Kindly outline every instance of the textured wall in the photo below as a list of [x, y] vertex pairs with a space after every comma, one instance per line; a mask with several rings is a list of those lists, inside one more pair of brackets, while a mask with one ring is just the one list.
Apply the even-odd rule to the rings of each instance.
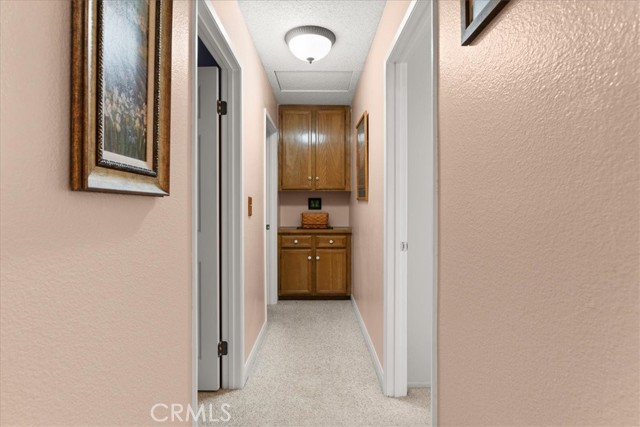
[[[242, 68], [242, 101], [243, 177], [245, 208], [244, 235], [244, 298], [245, 340], [245, 360], [249, 356], [259, 333], [266, 319], [266, 305], [264, 259], [265, 235], [264, 199], [265, 132], [264, 127], [264, 108], [268, 108], [269, 114], [277, 126], [277, 105], [256, 50], [236, 0], [211, 0], [213, 7], [230, 39], [234, 52], [237, 56]], [[248, 217], [246, 213], [247, 197], [253, 197], [253, 217]]]
[[279, 192], [279, 225], [285, 227], [301, 225], [301, 213], [308, 211], [308, 198], [314, 197], [318, 197], [322, 199], [322, 211], [329, 213], [329, 221], [331, 226], [349, 226], [349, 211], [350, 193], [346, 192]]
[[[355, 127], [365, 109], [369, 114], [369, 201], [356, 201], [356, 191], [351, 192], [350, 215], [350, 222], [353, 228], [352, 242], [353, 246], [353, 294], [377, 353], [379, 360], [383, 364], [383, 260], [384, 194], [383, 190], [384, 180], [383, 165], [384, 147], [383, 123], [384, 117], [384, 85], [383, 66], [394, 36], [398, 29], [410, 2], [396, 0], [387, 2], [359, 82], [352, 105], [352, 140], [355, 140]], [[355, 144], [352, 150], [352, 181], [351, 188], [356, 189], [356, 158]]]
[[190, 403], [191, 395], [191, 195], [189, 66], [190, 2], [175, 1], [172, 75], [171, 172], [171, 197], [163, 198], [73, 192], [69, 191], [71, 6], [67, 1], [0, 1], [1, 126], [0, 242], [1, 250], [1, 425], [150, 425], [149, 407], [156, 402]]
[[458, 1], [439, 2], [439, 45], [440, 253], [438, 367], [440, 424], [445, 425], [639, 425], [639, 192], [640, 94], [639, 3], [634, 1], [512, 1], [470, 47], [460, 47], [460, 6]]

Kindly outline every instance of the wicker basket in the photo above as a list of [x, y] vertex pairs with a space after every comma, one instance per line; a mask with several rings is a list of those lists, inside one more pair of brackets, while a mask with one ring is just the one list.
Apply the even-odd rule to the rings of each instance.
[[302, 218], [302, 228], [307, 229], [325, 229], [329, 227], [329, 214], [326, 212], [304, 212], [301, 214]]

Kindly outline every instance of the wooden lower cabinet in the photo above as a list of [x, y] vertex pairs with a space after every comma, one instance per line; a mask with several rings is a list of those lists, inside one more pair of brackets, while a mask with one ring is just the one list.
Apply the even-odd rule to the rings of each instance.
[[279, 291], [281, 295], [301, 296], [306, 295], [311, 295], [312, 271], [312, 251], [309, 249], [280, 249], [280, 261], [279, 270], [280, 274]]
[[317, 231], [311, 230], [281, 229], [279, 236], [279, 270], [278, 289], [280, 297], [289, 298], [324, 298], [349, 297], [351, 290], [351, 230], [347, 228]]
[[315, 293], [318, 295], [333, 295], [337, 294], [344, 295], [348, 295], [347, 290], [347, 268], [349, 263], [348, 254], [346, 249], [316, 249]]

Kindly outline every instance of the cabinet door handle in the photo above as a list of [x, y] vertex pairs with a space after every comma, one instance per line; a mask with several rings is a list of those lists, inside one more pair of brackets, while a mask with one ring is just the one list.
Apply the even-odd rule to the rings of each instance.
[[334, 240], [330, 240], [329, 243], [332, 244], [334, 243]]
[[311, 261], [312, 259], [312, 257], [310, 256], [308, 256], [308, 260]]
[[317, 182], [319, 180], [321, 179], [318, 177], [316, 177]]
[[320, 257], [318, 256], [316, 256], [316, 260], [320, 260]]
[[294, 240], [294, 244], [298, 244], [298, 240], [296, 240], [298, 239]]
[[312, 177], [310, 176], [308, 176], [308, 180], [311, 181], [312, 179]]

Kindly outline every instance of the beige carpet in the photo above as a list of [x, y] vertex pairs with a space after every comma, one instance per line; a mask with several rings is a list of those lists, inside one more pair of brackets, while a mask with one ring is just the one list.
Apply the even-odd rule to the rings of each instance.
[[383, 396], [363, 337], [350, 301], [281, 301], [275, 306], [270, 306], [268, 312], [268, 325], [264, 343], [258, 355], [253, 373], [244, 389], [199, 394], [200, 403], [212, 408], [215, 417], [228, 418], [221, 410], [222, 404], [228, 404], [229, 421], [207, 421], [202, 425], [259, 427], [266, 426], [386, 426], [427, 426], [430, 422], [430, 389], [412, 389], [406, 398], [390, 398]]

